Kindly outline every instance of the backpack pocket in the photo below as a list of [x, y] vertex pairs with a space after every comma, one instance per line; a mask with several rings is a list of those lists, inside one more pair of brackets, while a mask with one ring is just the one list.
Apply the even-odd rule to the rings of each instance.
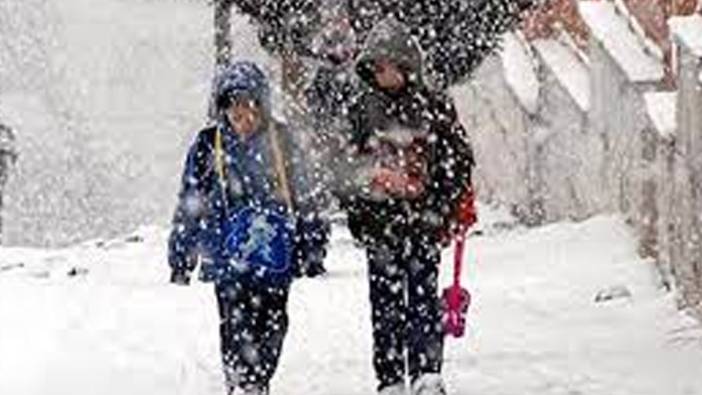
[[222, 250], [228, 271], [234, 271], [239, 277], [244, 276], [250, 278], [256, 282], [266, 286], [282, 285], [290, 282], [293, 276], [293, 252], [295, 240], [296, 224], [295, 218], [283, 207], [244, 207], [226, 219], [223, 228]]

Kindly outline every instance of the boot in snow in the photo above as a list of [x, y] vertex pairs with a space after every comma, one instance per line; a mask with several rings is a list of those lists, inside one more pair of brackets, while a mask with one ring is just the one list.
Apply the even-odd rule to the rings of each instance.
[[384, 388], [380, 391], [378, 395], [407, 395], [407, 391], [404, 383], [397, 383], [399, 384], [392, 385]]
[[423, 374], [413, 382], [412, 386], [411, 395], [448, 395], [446, 390], [442, 379], [439, 374]]

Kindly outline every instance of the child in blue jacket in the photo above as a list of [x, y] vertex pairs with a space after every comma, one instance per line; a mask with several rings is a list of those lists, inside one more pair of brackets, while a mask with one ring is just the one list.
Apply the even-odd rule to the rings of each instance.
[[[221, 321], [220, 325], [221, 349], [228, 393], [232, 395], [237, 388], [250, 395], [268, 394], [270, 382], [276, 369], [288, 325], [286, 307], [292, 275], [319, 271], [324, 257], [329, 225], [322, 219], [315, 206], [315, 189], [309, 184], [303, 159], [286, 128], [271, 117], [270, 90], [267, 79], [258, 66], [249, 62], [239, 62], [228, 67], [218, 76], [215, 86], [216, 125], [199, 132], [188, 154], [169, 244], [169, 263], [172, 270], [171, 282], [187, 285], [196, 266], [200, 263], [200, 280], [214, 282]], [[241, 250], [258, 254], [276, 270], [249, 267], [246, 256], [229, 254], [228, 245], [238, 234], [229, 227], [232, 216], [247, 209], [268, 215], [274, 212], [291, 219], [293, 225], [287, 242], [265, 244], [277, 237], [264, 220], [258, 227], [256, 220], [251, 221], [247, 243], [241, 243]], [[263, 246], [252, 243], [262, 237]]]

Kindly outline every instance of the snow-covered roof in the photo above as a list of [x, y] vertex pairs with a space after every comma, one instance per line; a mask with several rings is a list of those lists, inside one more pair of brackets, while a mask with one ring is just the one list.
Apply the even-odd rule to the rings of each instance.
[[670, 25], [673, 35], [677, 41], [689, 48], [693, 55], [702, 58], [702, 16], [698, 15], [691, 15], [693, 16], [671, 18]]
[[515, 95], [528, 112], [533, 113], [537, 112], [539, 89], [539, 83], [532, 58], [524, 44], [515, 33], [509, 33], [504, 38], [502, 56], [502, 62], [507, 83], [510, 87]]
[[588, 68], [580, 59], [574, 50], [566, 44], [554, 39], [541, 39], [533, 42], [534, 47], [543, 61], [552, 71], [558, 80], [573, 98], [582, 111], [587, 111], [590, 107], [590, 76]]
[[674, 134], [677, 128], [676, 112], [677, 96], [677, 92], [651, 92], [645, 94], [644, 98], [649, 116], [657, 130], [663, 136], [670, 136]]
[[601, 1], [579, 1], [579, 7], [584, 20], [589, 27], [593, 35], [604, 47], [632, 82], [653, 82], [660, 81], [664, 76], [664, 68], [662, 62], [654, 56], [648, 54], [645, 46], [630, 27], [626, 19], [617, 14], [614, 3]]

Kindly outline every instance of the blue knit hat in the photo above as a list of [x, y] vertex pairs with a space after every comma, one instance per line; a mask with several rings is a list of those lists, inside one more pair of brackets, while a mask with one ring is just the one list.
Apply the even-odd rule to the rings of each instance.
[[215, 92], [215, 104], [218, 111], [226, 109], [235, 101], [242, 98], [251, 99], [264, 109], [270, 108], [270, 89], [266, 75], [257, 64], [249, 61], [241, 61], [225, 67], [217, 73], [214, 86]]

